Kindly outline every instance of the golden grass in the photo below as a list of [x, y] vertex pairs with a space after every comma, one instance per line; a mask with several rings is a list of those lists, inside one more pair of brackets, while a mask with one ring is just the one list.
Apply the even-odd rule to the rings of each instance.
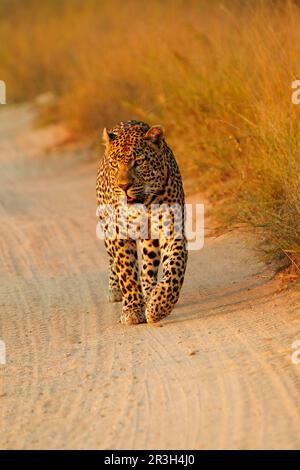
[[2, 0], [0, 7], [0, 78], [7, 82], [8, 99], [27, 100], [42, 92], [52, 90], [56, 95], [55, 107], [50, 111], [58, 119], [63, 119], [78, 132], [100, 135], [100, 129], [122, 119], [139, 118], [164, 125], [185, 175], [194, 175], [199, 190], [206, 191], [212, 200], [217, 201], [226, 222], [250, 223], [262, 233], [272, 254], [296, 257], [300, 254], [300, 209], [299, 194], [300, 172], [300, 107], [291, 103], [291, 82], [300, 77], [300, 44], [298, 39], [300, 28], [300, 8], [293, 1], [252, 1], [248, 3], [239, 1], [209, 2], [171, 0], [146, 2], [113, 0], [58, 1], [16, 0]]

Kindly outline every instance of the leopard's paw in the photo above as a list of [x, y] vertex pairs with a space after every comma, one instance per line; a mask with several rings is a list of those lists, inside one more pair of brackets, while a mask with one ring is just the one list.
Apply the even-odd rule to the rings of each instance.
[[137, 324], [144, 323], [146, 322], [146, 318], [145, 316], [144, 309], [139, 307], [133, 308], [123, 307], [121, 317], [121, 322], [122, 324], [131, 325]]
[[168, 316], [171, 312], [171, 310], [152, 309], [146, 311], [146, 319], [147, 323], [151, 324], [152, 323], [156, 323]]
[[156, 299], [150, 298], [150, 300], [148, 301], [145, 313], [147, 323], [154, 323], [158, 322], [169, 315], [172, 311], [173, 307], [172, 305], [162, 305], [161, 302]]

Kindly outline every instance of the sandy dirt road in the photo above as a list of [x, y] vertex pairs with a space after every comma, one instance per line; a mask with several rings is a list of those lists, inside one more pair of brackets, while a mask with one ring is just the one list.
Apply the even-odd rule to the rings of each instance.
[[300, 338], [300, 290], [279, 291], [279, 282], [272, 279], [272, 271], [257, 259], [255, 252], [243, 234], [236, 232], [216, 238], [208, 238], [202, 252], [191, 252], [185, 283], [180, 301], [172, 316], [157, 326], [126, 327], [119, 324], [120, 304], [110, 305], [106, 300], [107, 261], [102, 243], [95, 237], [95, 175], [97, 163], [87, 159], [84, 152], [48, 148], [54, 139], [64, 141], [64, 135], [54, 128], [31, 130], [33, 110], [26, 105], [16, 109], [2, 108], [0, 115], [0, 253], [1, 264], [0, 285], [0, 337], [6, 344], [7, 364], [0, 366], [0, 447], [6, 449], [66, 449], [74, 448], [139, 449], [199, 449], [300, 448], [300, 366], [291, 363], [292, 342]]

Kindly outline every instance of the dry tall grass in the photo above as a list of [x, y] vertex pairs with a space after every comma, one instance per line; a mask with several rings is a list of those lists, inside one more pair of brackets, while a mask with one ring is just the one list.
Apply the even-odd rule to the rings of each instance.
[[121, 119], [136, 118], [163, 123], [185, 174], [194, 173], [198, 189], [207, 191], [213, 200], [223, 201], [222, 212], [227, 220], [251, 223], [262, 232], [272, 253], [296, 256], [300, 251], [300, 210], [299, 193], [300, 171], [300, 108], [291, 103], [291, 82], [300, 77], [300, 7], [293, 1], [206, 1], [154, 0], [147, 2], [112, 0], [63, 0], [26, 0], [3, 0], [0, 4], [0, 78], [7, 81], [8, 99], [27, 100], [39, 93], [50, 90], [55, 92], [57, 99], [50, 116], [66, 120], [77, 132], [92, 133]]

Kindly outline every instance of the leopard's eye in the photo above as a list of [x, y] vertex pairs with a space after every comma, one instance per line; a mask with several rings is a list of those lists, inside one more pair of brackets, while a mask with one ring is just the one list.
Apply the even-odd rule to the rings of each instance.
[[145, 161], [145, 157], [141, 155], [141, 156], [136, 157], [133, 163], [133, 167], [137, 167], [143, 163]]
[[116, 168], [118, 167], [118, 163], [116, 159], [111, 159], [110, 158], [109, 163], [112, 168]]

